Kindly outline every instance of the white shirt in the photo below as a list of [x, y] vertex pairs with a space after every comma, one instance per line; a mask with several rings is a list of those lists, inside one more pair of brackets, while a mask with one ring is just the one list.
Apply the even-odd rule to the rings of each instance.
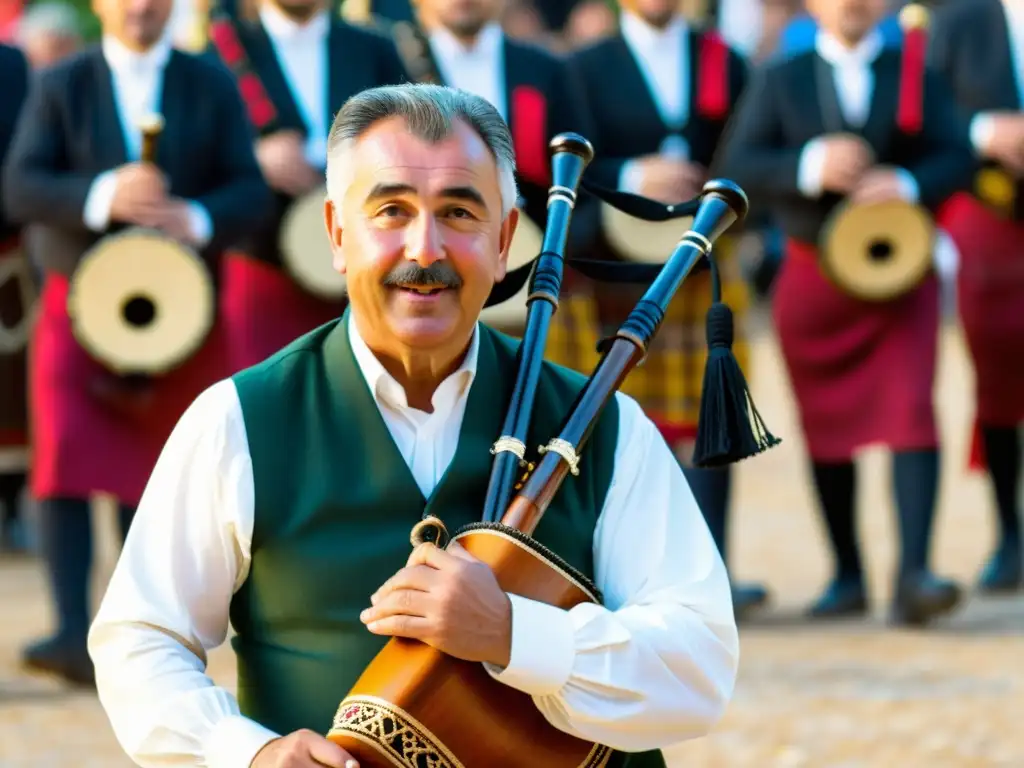
[[[111, 71], [114, 103], [122, 130], [128, 162], [137, 162], [141, 154], [141, 132], [137, 127], [143, 118], [160, 111], [164, 73], [172, 51], [171, 41], [167, 36], [144, 53], [133, 52], [111, 36], [105, 36], [102, 41], [102, 52]], [[103, 232], [109, 227], [111, 210], [117, 183], [115, 171], [111, 170], [99, 175], [90, 188], [83, 210], [83, 221], [92, 231]], [[202, 245], [208, 242], [212, 234], [212, 222], [207, 211], [199, 203], [189, 202], [192, 233]]]
[[[674, 455], [634, 400], [617, 393], [620, 427], [614, 473], [594, 536], [595, 582], [605, 595], [606, 606], [583, 604], [568, 611], [513, 595], [511, 661], [506, 670], [488, 669], [497, 680], [527, 694], [555, 727], [628, 751], [665, 747], [707, 733], [719, 719], [732, 694], [738, 662], [738, 641], [726, 570]], [[89, 648], [96, 667], [98, 693], [122, 748], [141, 766], [208, 766], [212, 768], [246, 768], [257, 751], [276, 734], [240, 715], [236, 699], [205, 675], [206, 653], [227, 639], [229, 601], [248, 576], [254, 509], [254, 485], [243, 420], [234, 384], [224, 380], [202, 394], [180, 419], [155, 468], [89, 636]], [[409, 409], [399, 386], [370, 354], [353, 323], [349, 330], [357, 363], [395, 441], [425, 493], [433, 489], [453, 456], [469, 387], [475, 376], [476, 340], [462, 367], [441, 385], [433, 400], [436, 412], [429, 416]]]
[[471, 46], [466, 46], [449, 31], [441, 26], [429, 36], [430, 47], [444, 82], [453, 87], [470, 92], [490, 102], [499, 112], [505, 121], [509, 121], [504, 64], [504, 35], [500, 24], [494, 22], [483, 27]]
[[[620, 22], [620, 30], [643, 76], [663, 122], [674, 130], [662, 143], [658, 154], [685, 161], [689, 160], [690, 148], [681, 133], [689, 121], [690, 92], [692, 87], [689, 63], [689, 48], [688, 25], [682, 16], [676, 16], [663, 30], [653, 27], [635, 14], [623, 11]], [[639, 194], [643, 180], [636, 160], [623, 164], [619, 178], [619, 186], [621, 190]]]
[[[831, 65], [838, 103], [846, 122], [856, 128], [864, 127], [869, 115], [875, 85], [872, 64], [884, 48], [884, 40], [880, 32], [875, 30], [851, 49], [823, 30], [818, 32], [816, 39], [816, 49], [818, 54]], [[826, 149], [821, 139], [814, 139], [805, 146], [801, 154], [798, 173], [798, 187], [806, 197], [819, 197], [823, 191], [823, 177]], [[899, 169], [901, 196], [911, 202], [916, 202], [919, 196], [916, 180], [905, 169]]]
[[332, 118], [329, 114], [329, 92], [328, 75], [330, 18], [326, 11], [318, 13], [304, 24], [299, 24], [286, 16], [271, 3], [263, 3], [260, 12], [260, 19], [269, 37], [287, 83], [308, 130], [304, 156], [313, 168], [324, 168], [326, 163], [327, 139]]

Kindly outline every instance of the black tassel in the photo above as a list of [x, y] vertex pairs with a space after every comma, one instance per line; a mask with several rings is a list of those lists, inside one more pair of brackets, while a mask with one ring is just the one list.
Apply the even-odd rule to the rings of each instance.
[[704, 375], [700, 411], [693, 460], [694, 466], [707, 468], [724, 466], [761, 453], [782, 442], [769, 432], [752, 400], [745, 377], [733, 353], [734, 325], [732, 310], [721, 301], [721, 287], [715, 258], [709, 254], [712, 282], [713, 302], [706, 319], [708, 354]]

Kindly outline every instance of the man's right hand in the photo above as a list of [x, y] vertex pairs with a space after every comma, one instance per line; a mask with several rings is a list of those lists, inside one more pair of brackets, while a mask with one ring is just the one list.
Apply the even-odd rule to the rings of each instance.
[[308, 164], [304, 154], [304, 140], [299, 133], [292, 131], [280, 131], [259, 140], [256, 147], [256, 156], [264, 177], [272, 188], [294, 197], [312, 190], [322, 179], [320, 174]]
[[148, 227], [156, 225], [156, 212], [167, 200], [168, 185], [165, 177], [156, 166], [144, 163], [130, 163], [115, 170], [116, 186], [110, 214], [111, 221]]
[[839, 194], [848, 194], [856, 185], [862, 176], [874, 164], [874, 153], [865, 140], [858, 136], [847, 134], [836, 134], [822, 137], [825, 148], [825, 157], [822, 178], [822, 189]]
[[676, 203], [688, 200], [697, 195], [706, 179], [706, 171], [698, 165], [679, 159], [656, 155], [652, 155], [643, 158], [638, 161], [642, 174], [641, 195], [666, 204]]
[[301, 730], [267, 743], [257, 754], [251, 763], [249, 768], [321, 768], [325, 766], [332, 768], [359, 768], [358, 762], [347, 752], [321, 735], [309, 730]]
[[1024, 176], [1024, 114], [1017, 112], [992, 114], [992, 135], [983, 150], [984, 155], [989, 158], [995, 160], [1018, 176]]

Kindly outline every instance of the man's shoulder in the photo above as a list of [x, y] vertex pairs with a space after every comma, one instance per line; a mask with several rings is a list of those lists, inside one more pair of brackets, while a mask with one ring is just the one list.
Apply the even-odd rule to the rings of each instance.
[[584, 44], [568, 55], [569, 59], [577, 66], [585, 69], [597, 66], [606, 61], [612, 56], [615, 50], [623, 45], [623, 40], [620, 34], [616, 33]]
[[535, 42], [517, 39], [506, 36], [504, 44], [506, 48], [516, 56], [520, 64], [528, 66], [535, 71], [539, 69], [550, 72], [557, 72], [567, 65], [568, 59], [565, 55], [548, 49]]
[[171, 63], [182, 70], [189, 82], [195, 83], [200, 91], [231, 91], [237, 88], [235, 80], [231, 72], [219, 57], [206, 52], [197, 53], [175, 49], [172, 53]]
[[98, 61], [104, 56], [99, 45], [92, 45], [73, 53], [57, 62], [39, 70], [35, 83], [41, 88], [48, 91], [57, 90], [65, 90], [69, 88], [79, 88], [94, 71]]
[[315, 362], [321, 355], [324, 340], [328, 334], [340, 321], [336, 319], [301, 336], [260, 362], [234, 373], [231, 377], [242, 400], [274, 398], [287, 389], [295, 385], [297, 379], [306, 376], [311, 362]]

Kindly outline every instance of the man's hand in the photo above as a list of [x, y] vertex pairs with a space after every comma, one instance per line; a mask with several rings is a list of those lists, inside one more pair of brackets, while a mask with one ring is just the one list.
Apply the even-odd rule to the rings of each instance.
[[309, 191], [322, 181], [320, 174], [309, 165], [304, 155], [304, 140], [299, 133], [292, 131], [280, 131], [261, 139], [257, 142], [256, 153], [262, 173], [271, 187], [294, 197]]
[[861, 137], [848, 134], [836, 134], [823, 137], [825, 148], [825, 156], [822, 179], [822, 189], [840, 194], [846, 194], [857, 185], [863, 175], [873, 163], [873, 152], [870, 147]]
[[166, 202], [167, 190], [167, 181], [163, 174], [153, 165], [142, 163], [133, 163], [121, 167], [115, 171], [116, 185], [110, 215], [111, 221], [144, 226], [154, 226], [154, 215], [157, 208]]
[[642, 173], [641, 195], [665, 203], [678, 203], [696, 196], [707, 179], [707, 170], [697, 164], [653, 154], [638, 160]]
[[431, 544], [422, 544], [414, 550], [405, 567], [383, 584], [371, 598], [372, 607], [365, 610], [360, 617], [370, 631], [379, 634], [417, 639], [445, 653], [462, 660], [488, 662], [503, 668], [509, 664], [511, 647], [511, 603], [489, 567], [469, 554], [458, 542], [452, 542], [445, 551]]
[[1024, 114], [1017, 112], [1010, 113], [997, 113], [992, 115], [992, 135], [987, 144], [983, 149], [983, 154], [987, 157], [996, 161], [1019, 177], [1024, 176]]
[[358, 762], [348, 753], [337, 745], [320, 735], [308, 730], [301, 730], [271, 741], [260, 750], [250, 764], [250, 768], [321, 768], [325, 766], [332, 768], [359, 768]]
[[866, 204], [883, 202], [902, 199], [903, 195], [899, 176], [894, 168], [876, 167], [865, 173], [850, 194], [851, 200], [856, 203]]
[[188, 202], [178, 199], [172, 199], [154, 208], [151, 226], [158, 228], [170, 237], [187, 244], [196, 245], [196, 238], [191, 226], [191, 215]]

